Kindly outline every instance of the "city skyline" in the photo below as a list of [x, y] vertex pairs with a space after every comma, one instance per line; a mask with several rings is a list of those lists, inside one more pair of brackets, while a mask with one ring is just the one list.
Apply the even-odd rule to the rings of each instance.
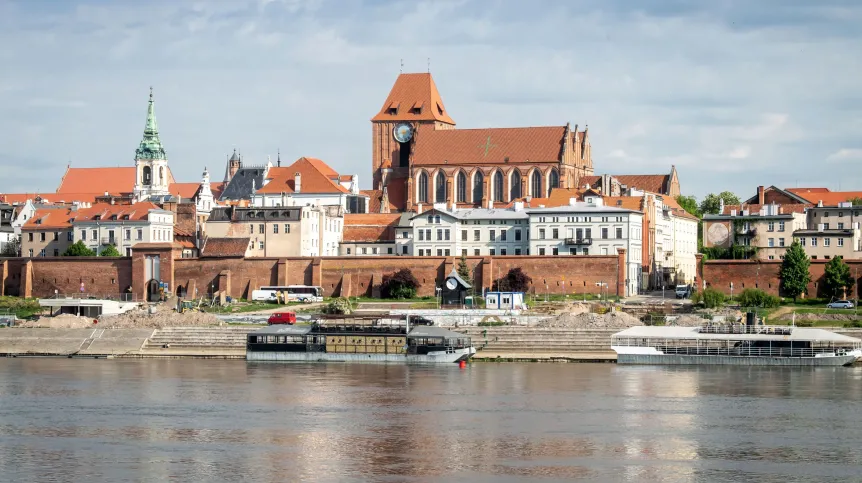
[[[663, 173], [676, 164], [684, 194], [699, 196], [728, 189], [746, 198], [758, 184], [856, 189], [862, 180], [852, 172], [835, 174], [861, 161], [862, 100], [854, 84], [862, 67], [852, 54], [861, 42], [851, 26], [862, 19], [862, 8], [845, 1], [821, 2], [816, 6], [770, 2], [730, 7], [661, 0], [633, 12], [622, 2], [605, 2], [600, 10], [584, 4], [556, 3], [538, 13], [517, 2], [498, 2], [493, 9], [477, 2], [390, 2], [260, 1], [222, 5], [157, 2], [147, 6], [97, 0], [56, 5], [52, 2], [0, 2], [4, 43], [20, 47], [0, 52], [7, 70], [0, 84], [0, 103], [7, 115], [0, 119], [0, 192], [55, 191], [67, 163], [75, 167], [134, 166], [134, 152], [143, 132], [148, 88], [153, 84], [162, 140], [176, 180], [195, 182], [205, 165], [217, 181], [233, 148], [241, 150], [247, 164], [263, 164], [280, 149], [283, 162], [306, 156], [321, 158], [341, 173], [358, 174], [362, 188], [371, 187], [369, 119], [378, 111], [403, 63], [404, 72], [425, 72], [429, 68], [459, 128], [559, 125], [569, 121], [590, 127], [596, 173]], [[811, 173], [810, 163], [822, 169]]]

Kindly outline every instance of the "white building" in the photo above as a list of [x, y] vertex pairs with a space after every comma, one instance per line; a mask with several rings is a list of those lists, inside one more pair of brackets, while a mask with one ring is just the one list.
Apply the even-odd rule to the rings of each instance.
[[671, 209], [669, 214], [672, 221], [673, 244], [670, 253], [665, 250], [665, 255], [675, 270], [676, 284], [689, 284], [694, 283], [696, 274], [696, 254], [698, 250], [698, 235], [699, 219], [681, 209]]
[[446, 204], [435, 204], [433, 209], [419, 213], [412, 217], [412, 234], [413, 256], [455, 256], [466, 255], [470, 256], [495, 255], [527, 255], [528, 246], [528, 215], [523, 209], [523, 203], [516, 203], [514, 208], [493, 208], [463, 209], [447, 208]]
[[529, 254], [538, 255], [616, 255], [619, 249], [625, 249], [627, 266], [626, 295], [636, 294], [641, 277], [642, 267], [643, 233], [643, 213], [621, 208], [604, 206], [602, 196], [588, 196], [585, 202], [576, 202], [573, 197], [568, 206], [548, 208], [532, 208], [527, 210], [529, 217]]

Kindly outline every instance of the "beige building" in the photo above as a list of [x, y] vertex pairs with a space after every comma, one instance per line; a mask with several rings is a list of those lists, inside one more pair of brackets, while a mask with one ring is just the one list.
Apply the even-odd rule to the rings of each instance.
[[795, 232], [806, 228], [805, 205], [784, 205], [771, 204], [767, 205], [724, 206], [721, 215], [703, 215], [703, 244], [705, 248], [718, 247], [730, 250], [735, 246], [750, 248], [750, 252], [745, 255], [764, 260], [781, 259], [793, 240]]
[[862, 207], [854, 206], [848, 202], [843, 202], [835, 206], [824, 206], [821, 202], [815, 207], [808, 208], [807, 214], [807, 229], [794, 231], [794, 236], [804, 248], [807, 254], [813, 259], [829, 259], [840, 256], [846, 259], [859, 258], [862, 248], [862, 240], [860, 240], [860, 215], [862, 211]]
[[253, 257], [326, 256], [337, 256], [343, 228], [343, 208], [337, 207], [290, 206], [290, 207], [215, 207], [206, 222], [206, 234], [209, 239], [224, 238], [248, 238], [249, 244], [246, 256]]

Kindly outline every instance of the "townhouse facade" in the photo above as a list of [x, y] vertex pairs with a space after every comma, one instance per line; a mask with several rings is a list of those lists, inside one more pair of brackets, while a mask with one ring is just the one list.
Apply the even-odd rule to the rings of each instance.
[[808, 208], [806, 214], [807, 227], [794, 231], [793, 235], [801, 244], [811, 259], [829, 259], [839, 256], [846, 259], [862, 257], [862, 236], [860, 236], [860, 223], [862, 212], [862, 206], [853, 206], [851, 202], [841, 202], [834, 206], [826, 206], [821, 202], [816, 206]]
[[719, 215], [706, 214], [703, 218], [703, 243], [706, 248], [716, 247], [724, 249], [732, 249], [736, 246], [744, 247], [741, 252], [747, 257], [765, 260], [783, 259], [784, 254], [792, 242], [797, 230], [807, 230], [806, 205], [792, 204], [781, 205], [773, 203], [768, 205], [723, 206]]
[[413, 256], [442, 256], [527, 255], [529, 250], [528, 237], [528, 216], [521, 203], [515, 203], [514, 208], [508, 209], [479, 208], [459, 209], [454, 206], [449, 207], [445, 204], [435, 204], [433, 209], [417, 214], [411, 218]]

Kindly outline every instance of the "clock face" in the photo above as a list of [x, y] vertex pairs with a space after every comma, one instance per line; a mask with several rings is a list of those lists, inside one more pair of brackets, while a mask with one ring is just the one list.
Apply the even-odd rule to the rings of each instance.
[[451, 278], [446, 281], [446, 285], [448, 289], [453, 290], [457, 287], [457, 282], [455, 279]]
[[400, 143], [405, 143], [409, 142], [412, 138], [413, 134], [413, 128], [411, 124], [405, 122], [401, 122], [396, 125], [393, 130], [393, 135], [396, 141]]

